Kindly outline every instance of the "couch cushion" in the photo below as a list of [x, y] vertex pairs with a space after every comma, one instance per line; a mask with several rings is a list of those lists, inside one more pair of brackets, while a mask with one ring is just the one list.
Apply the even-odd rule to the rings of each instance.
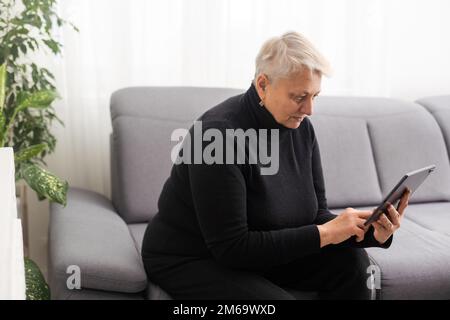
[[421, 104], [423, 106], [430, 112], [434, 114], [449, 115], [450, 109], [450, 95], [443, 95], [441, 96], [437, 96], [421, 98], [422, 99], [417, 100], [417, 103]]
[[232, 96], [242, 93], [244, 90], [237, 89], [223, 88], [189, 87], [132, 87], [119, 90], [113, 93], [111, 99], [111, 116], [113, 120], [121, 116], [128, 116], [140, 118], [146, 118], [163, 119], [183, 121], [192, 121], [198, 117], [204, 112], [210, 108]]
[[377, 175], [366, 119], [321, 115], [312, 116], [312, 122], [314, 126], [319, 144], [324, 175], [327, 199], [329, 208], [348, 206], [375, 205], [381, 201], [382, 197]]
[[373, 136], [374, 153], [379, 173], [381, 187], [384, 194], [388, 193], [391, 189], [405, 173], [433, 164], [437, 166], [435, 171], [413, 195], [410, 202], [414, 203], [450, 200], [450, 168], [444, 140], [441, 132], [435, 120], [425, 110], [414, 113], [394, 116], [384, 119], [373, 119], [370, 123], [370, 129]]
[[136, 223], [150, 220], [157, 211], [157, 203], [163, 184], [169, 175], [172, 164], [170, 156], [171, 150], [176, 144], [171, 142], [170, 138], [173, 130], [180, 128], [189, 128], [192, 122], [173, 121], [123, 116], [116, 118], [113, 122], [113, 146], [112, 155], [116, 173], [112, 178], [113, 190], [112, 196], [113, 202], [118, 211], [127, 223]]
[[445, 96], [441, 96], [429, 97], [418, 100], [417, 102], [427, 108], [430, 113], [435, 117], [440, 126], [447, 144], [447, 149], [450, 157], [450, 120], [449, 122], [450, 116], [450, 94]]
[[[168, 293], [167, 293], [161, 288], [157, 285], [149, 281], [146, 289], [145, 296], [147, 300], [173, 300]], [[132, 224], [128, 225], [131, 234], [135, 242], [137, 248], [140, 253], [141, 251], [143, 238], [148, 223], [140, 223], [138, 224]]]
[[437, 232], [450, 237], [450, 202], [435, 202], [437, 203], [416, 204], [411, 206], [407, 208], [406, 215], [409, 220], [413, 221], [417, 224], [429, 230]]
[[164, 182], [169, 175], [171, 166], [171, 150], [178, 142], [171, 142], [171, 135], [174, 129], [181, 128], [189, 128], [193, 122], [197, 118], [205, 111], [226, 99], [242, 92], [242, 90], [213, 88], [166, 88], [145, 87], [123, 89], [113, 93], [111, 100], [111, 111], [113, 131], [111, 150], [112, 164], [112, 202], [127, 223], [136, 223], [150, 220], [157, 211], [157, 201]]
[[74, 188], [69, 188], [67, 206], [63, 207], [55, 203], [51, 204], [49, 232], [49, 280], [52, 291], [52, 296], [63, 299], [71, 295], [67, 287], [66, 281], [73, 271], [68, 273], [68, 266], [77, 266], [81, 273], [81, 289], [87, 289], [128, 293], [135, 293], [145, 291], [147, 280], [141, 256], [137, 251], [127, 226], [119, 215], [115, 211], [110, 201], [102, 195], [90, 191]]
[[438, 232], [427, 229], [409, 219], [404, 219], [401, 227], [396, 233], [390, 249], [372, 248], [368, 248], [367, 252], [381, 269], [381, 299], [448, 299], [450, 296], [450, 240], [449, 236]]
[[[333, 122], [343, 118], [357, 119], [364, 120], [367, 124], [367, 129], [381, 192], [384, 197], [405, 173], [433, 164], [437, 165], [436, 171], [413, 196], [411, 203], [417, 202], [450, 201], [450, 166], [444, 140], [440, 129], [434, 118], [421, 105], [390, 99], [378, 98], [322, 97], [317, 100], [315, 113], [318, 118], [328, 116], [329, 121], [318, 121], [317, 130], [320, 144], [327, 144], [326, 140], [330, 139], [334, 141], [338, 139], [333, 135], [345, 135], [340, 131], [334, 133], [327, 129], [322, 129], [322, 126], [338, 127]], [[350, 161], [353, 166], [358, 166], [359, 159], [352, 155], [348, 160], [346, 152], [331, 152], [332, 156], [327, 156], [329, 145], [326, 149], [321, 152], [325, 154], [324, 165], [324, 177], [329, 188], [326, 194], [333, 199], [339, 194], [350, 199], [349, 195], [359, 192], [359, 188], [354, 188], [353, 184], [347, 185], [326, 180], [337, 175], [332, 172], [340, 170], [334, 164]], [[364, 137], [357, 137], [364, 134], [360, 125], [356, 125], [357, 122], [348, 122], [346, 129], [355, 140], [364, 141]], [[366, 144], [359, 142], [357, 146], [365, 156], [359, 157], [368, 159], [369, 155]], [[356, 173], [344, 166], [343, 170], [349, 171], [340, 173], [341, 176], [352, 177]], [[372, 178], [366, 183], [373, 184]], [[365, 169], [369, 170], [371, 166], [367, 165]], [[345, 187], [349, 190], [337, 190]], [[344, 157], [337, 160], [333, 157]]]
[[141, 252], [142, 244], [144, 235], [147, 225], [147, 223], [140, 223], [136, 224], [129, 224], [128, 227], [138, 250], [138, 252]]

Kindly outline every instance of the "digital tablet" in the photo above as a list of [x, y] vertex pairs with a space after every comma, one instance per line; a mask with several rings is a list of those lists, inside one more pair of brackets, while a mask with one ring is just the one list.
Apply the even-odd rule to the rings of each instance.
[[369, 225], [375, 221], [377, 221], [382, 213], [386, 213], [388, 217], [387, 210], [388, 205], [391, 204], [396, 208], [404, 193], [409, 189], [411, 193], [410, 197], [434, 170], [437, 166], [433, 165], [408, 173], [402, 177], [398, 183], [386, 197], [380, 205], [375, 209], [370, 217], [366, 221], [364, 225], [365, 226]]

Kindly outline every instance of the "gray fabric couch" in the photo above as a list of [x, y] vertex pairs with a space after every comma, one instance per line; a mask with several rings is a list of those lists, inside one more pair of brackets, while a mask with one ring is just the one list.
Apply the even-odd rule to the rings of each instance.
[[[373, 208], [405, 172], [432, 164], [437, 164], [437, 171], [414, 195], [401, 228], [396, 234], [391, 249], [367, 248], [373, 262], [381, 271], [381, 290], [377, 291], [377, 299], [450, 299], [450, 96], [422, 99], [416, 103], [380, 98], [326, 97], [318, 98], [312, 119], [320, 143], [329, 207], [336, 212], [346, 207]], [[170, 150], [176, 143], [170, 141], [172, 131], [177, 128], [188, 128], [196, 118], [209, 108], [242, 90], [207, 88], [174, 87], [170, 88], [142, 87], [119, 90], [111, 97], [111, 112], [113, 131], [111, 138], [111, 160], [112, 200], [90, 191], [73, 188], [69, 190], [67, 208], [52, 204], [49, 234], [49, 280], [53, 299], [171, 299], [168, 295], [156, 285], [147, 282], [140, 256], [140, 248], [146, 224], [156, 214], [158, 196], [171, 167]], [[74, 281], [69, 266], [78, 266], [81, 273], [81, 289], [68, 290], [67, 282]], [[295, 292], [298, 299], [313, 299], [315, 292]]]

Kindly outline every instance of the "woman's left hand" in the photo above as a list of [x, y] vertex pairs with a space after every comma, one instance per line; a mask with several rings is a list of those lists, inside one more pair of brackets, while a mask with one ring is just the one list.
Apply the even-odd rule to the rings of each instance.
[[389, 218], [383, 213], [378, 220], [372, 223], [374, 229], [374, 237], [380, 244], [384, 244], [392, 235], [395, 231], [399, 229], [406, 209], [408, 205], [409, 199], [411, 194], [410, 190], [407, 190], [402, 197], [399, 204], [396, 210], [392, 204], [390, 204], [387, 209]]

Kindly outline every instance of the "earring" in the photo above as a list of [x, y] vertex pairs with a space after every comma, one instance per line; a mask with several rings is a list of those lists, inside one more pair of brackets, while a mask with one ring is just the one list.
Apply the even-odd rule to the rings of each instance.
[[264, 102], [261, 100], [259, 103], [260, 106], [263, 107], [264, 107]]

